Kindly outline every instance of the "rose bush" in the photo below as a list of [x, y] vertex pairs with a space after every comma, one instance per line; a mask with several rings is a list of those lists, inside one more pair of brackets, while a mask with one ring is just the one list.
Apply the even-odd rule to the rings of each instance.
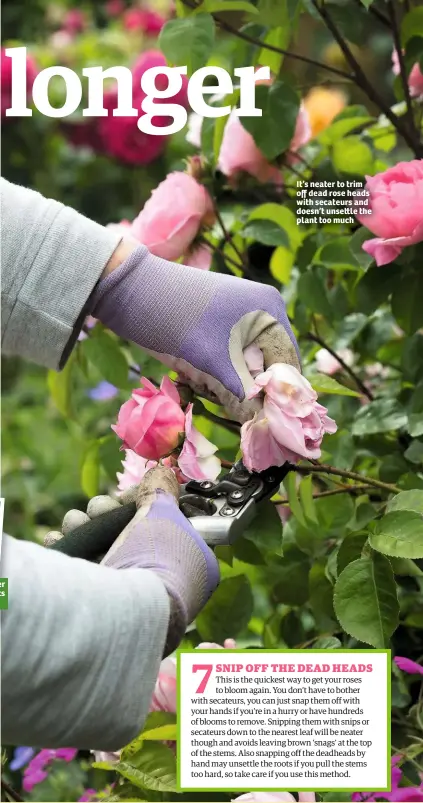
[[[158, 256], [272, 285], [282, 293], [302, 357], [301, 374], [286, 366], [268, 366], [260, 352], [246, 349], [253, 396], [263, 402], [263, 411], [242, 427], [209, 399], [192, 397], [177, 377], [133, 344], [120, 340], [98, 323], [87, 322], [67, 367], [58, 374], [6, 358], [2, 367], [3, 460], [2, 491], [6, 498], [5, 529], [23, 539], [31, 533], [40, 543], [70, 507], [83, 509], [89, 496], [128, 489], [158, 460], [172, 467], [181, 483], [189, 479], [214, 479], [243, 454], [247, 466], [260, 469], [289, 459], [292, 468], [280, 488], [234, 545], [218, 552], [223, 590], [214, 594], [184, 639], [183, 646], [251, 647], [275, 650], [388, 648], [392, 649], [392, 792], [342, 792], [342, 799], [421, 800], [422, 659], [423, 353], [422, 40], [419, 4], [349, 3], [254, 0], [225, 13], [211, 0], [200, 14], [187, 3], [84, 2], [83, 7], [18, 0], [3, 7], [3, 46], [28, 46], [28, 90], [38, 69], [61, 63], [80, 74], [87, 64], [127, 65], [131, 70], [136, 107], [145, 99], [139, 83], [145, 69], [162, 64], [187, 65], [187, 75], [176, 101], [187, 105], [187, 77], [207, 63], [226, 66], [231, 75], [238, 66], [268, 66], [274, 78], [255, 92], [262, 117], [236, 117], [239, 87], [224, 98], [212, 84], [204, 101], [233, 107], [229, 118], [191, 118], [189, 127], [170, 137], [142, 135], [134, 118], [112, 117], [117, 95], [113, 81], [105, 84], [107, 117], [88, 119], [79, 112], [61, 121], [34, 114], [29, 118], [3, 118], [3, 175], [72, 206], [101, 223], [132, 233]], [[144, 732], [125, 752], [125, 769], [109, 755], [96, 768], [86, 754], [22, 748], [14, 754], [9, 748], [3, 768], [4, 779], [24, 800], [183, 800], [176, 786], [175, 664], [171, 660], [162, 666]], [[219, 800], [293, 800], [290, 792], [255, 793], [218, 792]], [[2, 53], [2, 116], [10, 101], [10, 62]], [[51, 84], [53, 102], [63, 103], [60, 86]], [[392, 73], [391, 51], [403, 52]], [[333, 800], [333, 793], [318, 792], [316, 800]], [[300, 793], [299, 800], [313, 799], [312, 791]]]

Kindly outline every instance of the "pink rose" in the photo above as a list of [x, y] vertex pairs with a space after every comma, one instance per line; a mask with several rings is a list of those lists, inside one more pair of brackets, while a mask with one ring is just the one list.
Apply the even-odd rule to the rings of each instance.
[[198, 431], [193, 424], [192, 419], [192, 409], [193, 405], [189, 404], [186, 411], [185, 430], [185, 440], [180, 454], [178, 460], [178, 464], [184, 476], [188, 479], [199, 480], [199, 481], [208, 479], [215, 480], [219, 474], [221, 469], [221, 464], [219, 459], [215, 455], [217, 448]]
[[423, 160], [415, 160], [408, 162], [401, 162], [389, 169], [372, 177], [366, 176], [366, 187], [370, 194], [371, 215], [356, 213], [358, 221], [375, 234], [377, 238], [365, 241], [362, 249], [374, 258], [378, 266], [390, 263], [401, 253], [404, 247], [416, 244], [423, 240]]
[[66, 12], [62, 22], [62, 29], [72, 36], [74, 36], [78, 33], [82, 32], [86, 27], [86, 19], [84, 13], [80, 9], [74, 8]]
[[[1, 48], [1, 118], [5, 117], [5, 111], [11, 107], [12, 68], [12, 59], [6, 55], [5, 48]], [[36, 65], [31, 56], [27, 56], [26, 63], [27, 97], [29, 98], [35, 78], [38, 72]], [[11, 120], [14, 118], [5, 118]]]
[[[128, 117], [114, 117], [111, 112], [117, 107], [117, 89], [112, 89], [104, 93], [104, 106], [108, 111], [108, 116], [97, 119], [97, 136], [96, 149], [125, 163], [145, 165], [150, 163], [160, 156], [166, 145], [166, 135], [148, 135], [137, 128], [138, 116]], [[140, 109], [145, 96], [138, 88], [134, 93], [133, 101], [134, 107]], [[153, 125], [160, 125], [158, 118], [153, 118]]]
[[[140, 88], [142, 75], [149, 69], [160, 67], [166, 67], [167, 63], [166, 59], [161, 51], [152, 49], [143, 52], [134, 63], [132, 67], [133, 83], [137, 90]], [[182, 75], [182, 85], [180, 90], [171, 99], [173, 103], [180, 105], [186, 108], [188, 107], [188, 99], [187, 95], [188, 89], [188, 78]], [[168, 84], [168, 77], [163, 73], [159, 73], [155, 80], [155, 85], [158, 90], [163, 90], [167, 88]], [[169, 124], [171, 118], [165, 117], [153, 118], [155, 126], [165, 125]], [[170, 103], [170, 98], [156, 98], [154, 103]]]
[[[321, 349], [315, 355], [316, 368], [320, 372], [331, 376], [342, 369], [340, 362], [326, 349]], [[349, 366], [353, 365], [354, 359], [354, 353], [348, 348], [338, 350], [338, 353], [342, 360]]]
[[[412, 68], [408, 76], [408, 84], [411, 97], [417, 97], [423, 95], [423, 75], [417, 62]], [[400, 75], [400, 68], [398, 52], [395, 48], [392, 54], [392, 68], [394, 75]]]
[[[245, 803], [295, 803], [295, 797], [288, 792], [252, 792], [241, 795], [233, 800], [239, 802]], [[311, 792], [300, 792], [298, 795], [298, 799], [299, 803], [315, 803], [315, 793]]]
[[[260, 182], [265, 183], [272, 182], [279, 185], [282, 183], [282, 174], [280, 168], [269, 162], [254, 142], [253, 138], [243, 126], [239, 117], [232, 110], [225, 128], [219, 156], [219, 168], [228, 178], [236, 180], [239, 174], [244, 172], [250, 174]], [[310, 139], [310, 128], [306, 111], [301, 104], [293, 138], [288, 149], [291, 153], [296, 151]]]
[[405, 657], [400, 656], [396, 656], [394, 659], [395, 664], [397, 665], [399, 669], [407, 673], [414, 674], [419, 674], [423, 675], [423, 666]]
[[133, 31], [140, 31], [144, 33], [148, 36], [158, 36], [166, 21], [166, 19], [162, 15], [155, 11], [150, 9], [143, 9], [134, 7], [127, 10], [123, 15], [123, 25], [126, 30]]
[[140, 213], [133, 223], [131, 233], [155, 255], [170, 260], [175, 260], [181, 257], [188, 250], [203, 224], [211, 223], [214, 215], [212, 201], [206, 189], [191, 176], [182, 172], [173, 172], [156, 188]]
[[296, 462], [302, 457], [309, 458], [319, 458], [321, 453], [320, 448], [324, 434], [336, 432], [336, 423], [327, 416], [327, 409], [317, 402], [317, 394], [308, 381], [295, 367], [285, 364], [274, 364], [263, 373], [256, 376], [255, 382], [247, 397], [251, 399], [264, 392], [263, 409], [241, 427], [241, 447], [246, 467], [250, 470], [262, 471], [273, 465], [282, 465], [285, 461]]
[[155, 686], [150, 706], [150, 711], [163, 711], [171, 713], [176, 713], [177, 688], [176, 671], [176, 662], [174, 658], [169, 657], [161, 662], [158, 677]]
[[113, 17], [117, 17], [123, 12], [124, 8], [124, 4], [123, 0], [108, 0], [105, 6], [105, 10], [108, 16]]
[[123, 404], [119, 412], [117, 424], [111, 427], [123, 442], [125, 448], [133, 450], [137, 454], [149, 460], [158, 460], [173, 451], [178, 445], [180, 437], [185, 428], [185, 416], [180, 406], [180, 398], [175, 386], [169, 378], [164, 376], [159, 390], [146, 378], [141, 378], [142, 388], [134, 390], [130, 400]]
[[135, 452], [129, 449], [125, 451], [125, 460], [121, 462], [124, 469], [124, 473], [117, 473], [119, 491], [123, 492], [135, 485], [139, 484], [147, 471], [157, 465], [157, 461], [149, 461], [135, 453]]

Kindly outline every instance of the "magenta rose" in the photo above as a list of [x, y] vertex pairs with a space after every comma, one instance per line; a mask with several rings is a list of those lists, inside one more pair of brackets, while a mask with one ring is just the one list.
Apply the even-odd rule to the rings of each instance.
[[[12, 70], [12, 59], [6, 55], [4, 47], [1, 50], [1, 118], [5, 117], [6, 110], [10, 108], [11, 104]], [[30, 56], [27, 56], [26, 63], [27, 97], [29, 97], [36, 76], [38, 72], [35, 62]], [[11, 120], [14, 118], [5, 118]]]
[[263, 409], [241, 427], [241, 447], [245, 465], [249, 470], [262, 471], [272, 466], [281, 465], [287, 461], [296, 463], [301, 458], [319, 458], [321, 454], [320, 446], [325, 433], [334, 433], [337, 427], [334, 421], [328, 417], [326, 408], [317, 402], [317, 394], [308, 381], [295, 367], [285, 364], [274, 364], [264, 372], [255, 377], [254, 384], [248, 394], [250, 399], [263, 394]]
[[133, 223], [131, 233], [155, 255], [170, 260], [176, 260], [185, 254], [190, 248], [202, 225], [211, 223], [214, 217], [213, 204], [210, 196], [206, 189], [191, 176], [182, 172], [173, 172], [156, 188], [140, 213]]
[[378, 266], [387, 264], [396, 259], [405, 247], [413, 245], [423, 241], [423, 160], [414, 160], [409, 162], [401, 162], [389, 169], [372, 177], [366, 176], [366, 187], [370, 194], [370, 206], [372, 214], [368, 215], [358, 212], [356, 216], [360, 223], [377, 236], [363, 243], [363, 249], [374, 258]]
[[148, 36], [158, 36], [166, 21], [166, 19], [159, 13], [151, 9], [143, 9], [134, 7], [125, 11], [122, 18], [124, 29], [131, 31], [140, 31]]
[[[146, 134], [137, 128], [138, 117], [114, 117], [111, 112], [117, 107], [117, 91], [114, 89], [104, 93], [104, 106], [108, 111], [108, 117], [99, 118], [96, 130], [100, 140], [97, 144], [96, 150], [100, 150], [124, 163], [144, 165], [149, 164], [160, 156], [166, 145], [166, 136]], [[141, 104], [145, 97], [141, 90], [134, 90], [133, 103], [135, 108], [141, 109]], [[159, 124], [157, 120], [153, 117], [153, 125]]]
[[125, 448], [130, 449], [147, 460], [158, 460], [171, 452], [178, 446], [181, 434], [185, 429], [185, 416], [180, 406], [180, 398], [175, 386], [169, 378], [164, 376], [159, 390], [146, 378], [141, 378], [142, 388], [134, 390], [130, 400], [123, 404], [119, 412], [117, 424], [111, 427], [123, 442]]

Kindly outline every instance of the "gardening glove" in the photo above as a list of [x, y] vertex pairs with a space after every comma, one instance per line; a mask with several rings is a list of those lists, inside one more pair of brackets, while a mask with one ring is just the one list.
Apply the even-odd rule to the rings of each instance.
[[276, 289], [267, 285], [169, 262], [152, 255], [145, 246], [138, 246], [120, 266], [99, 283], [94, 295], [92, 314], [121, 337], [131, 340], [177, 372], [196, 393], [223, 405], [229, 415], [242, 423], [252, 418], [262, 405], [261, 399], [247, 400], [246, 396], [253, 383], [244, 355], [247, 345], [256, 344], [263, 353], [265, 369], [275, 362], [291, 364], [300, 370], [300, 359], [297, 344], [287, 317], [284, 302]]
[[121, 503], [107, 496], [96, 497], [89, 502], [86, 514], [76, 510], [69, 511], [63, 520], [62, 533], [48, 533], [43, 544], [48, 546], [84, 523], [95, 517], [132, 501], [136, 501], [137, 511], [134, 517], [121, 533], [101, 562], [105, 566], [117, 569], [149, 569], [160, 577], [167, 591], [170, 601], [170, 614], [168, 632], [164, 655], [169, 655], [179, 644], [188, 625], [192, 622], [203, 607], [219, 583], [219, 573], [218, 562], [212, 551], [181, 512], [178, 505], [179, 486], [174, 474], [170, 469], [159, 466], [147, 472], [139, 486], [135, 486], [120, 497]]

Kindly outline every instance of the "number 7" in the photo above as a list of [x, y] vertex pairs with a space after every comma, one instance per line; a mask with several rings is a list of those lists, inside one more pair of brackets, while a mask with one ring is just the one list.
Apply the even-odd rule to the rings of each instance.
[[193, 674], [199, 670], [205, 670], [205, 674], [198, 687], [195, 693], [203, 693], [205, 690], [211, 674], [212, 673], [213, 665], [209, 664], [205, 665], [195, 664], [192, 667]]

